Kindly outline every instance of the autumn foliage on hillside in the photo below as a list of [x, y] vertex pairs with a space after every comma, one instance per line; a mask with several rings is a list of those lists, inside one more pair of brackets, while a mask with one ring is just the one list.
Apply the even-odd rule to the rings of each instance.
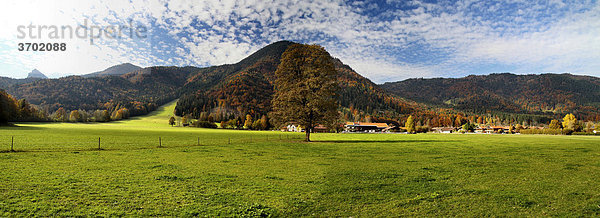
[[[176, 115], [209, 122], [225, 122], [226, 126], [243, 126], [248, 116], [254, 121], [259, 120], [271, 112], [271, 104], [274, 92], [275, 72], [280, 63], [281, 56], [293, 42], [281, 41], [266, 46], [237, 63], [202, 68], [190, 67], [152, 67], [140, 69], [120, 76], [90, 77], [71, 76], [57, 79], [39, 79], [35, 80], [0, 78], [0, 86], [17, 99], [27, 99], [40, 114], [46, 114], [47, 120], [62, 121], [107, 121], [145, 114], [170, 101], [179, 99], [175, 111]], [[386, 122], [401, 127], [412, 114], [414, 123], [429, 127], [446, 126], [459, 126], [465, 123], [496, 124], [525, 124], [529, 125], [548, 124], [551, 119], [561, 119], [565, 114], [572, 113], [580, 120], [591, 121], [600, 121], [600, 78], [562, 74], [523, 75], [505, 74], [494, 74], [486, 76], [470, 76], [463, 78], [410, 79], [403, 81], [378, 85], [354, 71], [350, 66], [344, 64], [338, 59], [330, 57], [338, 74], [337, 82], [340, 88], [338, 92], [340, 121]]]
[[454, 79], [437, 78], [433, 79], [413, 79], [392, 83], [386, 83], [382, 85], [385, 90], [396, 95], [419, 102], [456, 109], [465, 112], [478, 114], [497, 113], [527, 114], [540, 115], [551, 117], [560, 117], [571, 112], [582, 119], [600, 121], [600, 79], [594, 77], [565, 74], [519, 75], [505, 73], [503, 74], [493, 74], [486, 76], [469, 76], [464, 78]]

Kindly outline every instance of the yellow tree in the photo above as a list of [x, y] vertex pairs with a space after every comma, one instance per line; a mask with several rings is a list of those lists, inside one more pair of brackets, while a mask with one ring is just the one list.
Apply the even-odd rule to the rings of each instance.
[[252, 122], [252, 117], [249, 113], [248, 115], [247, 113], [246, 118], [244, 125], [244, 128], [251, 128], [253, 121]]
[[457, 115], [456, 119], [455, 120], [454, 126], [457, 127], [463, 126], [461, 125], [463, 124], [462, 121], [463, 117], [461, 115]]
[[560, 122], [558, 120], [554, 119], [550, 121], [549, 128], [552, 129], [560, 129], [562, 127]]
[[263, 130], [266, 130], [268, 127], [268, 120], [266, 116], [264, 114], [261, 118], [261, 126]]
[[563, 120], [562, 124], [565, 129], [575, 130], [576, 125], [577, 121], [576, 117], [572, 114], [567, 114], [563, 119]]
[[66, 116], [66, 110], [62, 107], [58, 109], [55, 113], [55, 119], [58, 121], [65, 121], [67, 117], [66, 118], [67, 114]]
[[188, 122], [188, 118], [185, 114], [182, 118], [182, 124], [187, 124]]
[[407, 132], [411, 133], [415, 132], [415, 124], [413, 116], [411, 116], [413, 115], [409, 116], [405, 124], [406, 129], [407, 127]]
[[72, 122], [77, 122], [79, 121], [81, 117], [79, 112], [77, 111], [79, 110], [75, 110], [71, 111], [69, 120]]

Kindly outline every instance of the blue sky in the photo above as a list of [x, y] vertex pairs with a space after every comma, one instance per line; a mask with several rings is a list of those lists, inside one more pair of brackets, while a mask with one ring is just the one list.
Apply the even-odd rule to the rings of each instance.
[[[598, 1], [524, 1], [520, 0], [490, 1], [342, 1], [335, 0], [305, 1], [284, 0], [272, 1], [231, 0], [213, 1], [116, 1], [8, 1], [0, 10], [0, 76], [23, 78], [35, 67], [51, 77], [91, 73], [121, 63], [128, 62], [144, 67], [157, 65], [194, 66], [208, 66], [235, 63], [264, 46], [280, 40], [290, 40], [302, 43], [319, 44], [361, 74], [378, 83], [417, 77], [459, 77], [474, 74], [509, 72], [520, 74], [552, 72], [600, 76], [600, 5]], [[131, 22], [148, 28], [147, 38], [124, 38], [119, 40], [102, 37], [90, 45], [89, 39], [69, 38], [18, 39], [17, 25], [34, 25], [79, 26], [86, 20], [92, 25], [103, 27], [125, 25]], [[64, 52], [30, 52], [16, 51], [19, 42], [65, 42], [69, 48]]]

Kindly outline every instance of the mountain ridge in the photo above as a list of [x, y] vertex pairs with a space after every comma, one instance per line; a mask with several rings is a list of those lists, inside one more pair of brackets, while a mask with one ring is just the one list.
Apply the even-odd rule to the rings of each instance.
[[488, 111], [498, 111], [514, 113], [547, 114], [549, 115], [571, 113], [576, 113], [588, 118], [595, 117], [600, 111], [600, 77], [574, 75], [565, 73], [561, 74], [546, 73], [542, 74], [529, 74], [521, 75], [510, 73], [495, 73], [487, 75], [471, 75], [460, 78], [437, 78], [425, 79], [419, 78], [381, 84], [380, 86], [390, 93], [419, 102], [439, 106], [445, 106], [464, 111], [479, 113], [484, 113]]
[[115, 65], [107, 68], [107, 69], [100, 71], [83, 75], [81, 76], [84, 77], [92, 77], [111, 76], [118, 76], [126, 74], [130, 72], [142, 69], [141, 67], [134, 65], [130, 63], [123, 63], [121, 64]]
[[[188, 115], [200, 117], [210, 114], [223, 118], [240, 117], [249, 114], [256, 116], [268, 114], [273, 93], [274, 73], [279, 64], [282, 53], [296, 42], [280, 41], [265, 46], [237, 63], [206, 67], [191, 67], [159, 66], [140, 68], [124, 73], [99, 76], [71, 76], [54, 79], [22, 79], [0, 78], [0, 87], [18, 98], [23, 98], [50, 111], [63, 107], [68, 110], [83, 109], [87, 110], [128, 108], [134, 116], [147, 113], [158, 105], [179, 98], [175, 111], [177, 115]], [[458, 113], [464, 116], [496, 116], [496, 112], [512, 114], [530, 114], [543, 121], [572, 112], [587, 119], [600, 120], [598, 110], [600, 103], [599, 78], [591, 76], [578, 76], [567, 74], [518, 75], [507, 73], [476, 76], [472, 75], [461, 78], [417, 78], [385, 83], [379, 85], [364, 77], [335, 57], [330, 57], [339, 74], [338, 81], [341, 87], [338, 93], [343, 119], [348, 121], [371, 120], [376, 121], [395, 120], [401, 123], [411, 114], [418, 117], [420, 122], [452, 123]], [[538, 93], [548, 93], [546, 97]], [[592, 90], [589, 95], [585, 90]]]
[[35, 78], [46, 79], [49, 78], [38, 70], [37, 69], [34, 69], [28, 74], [27, 78]]
[[[256, 115], [266, 115], [270, 110], [270, 104], [274, 91], [275, 72], [280, 62], [281, 56], [287, 48], [296, 43], [289, 41], [279, 41], [263, 48], [237, 63], [229, 65], [224, 65], [202, 69], [195, 78], [198, 83], [190, 82], [183, 88], [188, 91], [180, 98], [175, 111], [177, 115], [190, 114], [194, 117], [199, 117], [203, 113], [219, 113], [223, 111], [227, 113], [236, 113]], [[414, 103], [405, 101], [400, 98], [394, 98], [388, 95], [372, 81], [362, 76], [338, 59], [330, 56], [335, 68], [340, 74], [338, 78], [341, 88], [338, 94], [340, 98], [340, 105], [345, 108], [353, 108], [373, 115], [377, 114], [382, 116], [388, 112], [386, 116], [394, 113], [397, 118], [401, 112], [412, 112], [417, 110]], [[211, 80], [211, 75], [220, 75], [218, 80]], [[205, 86], [212, 83], [208, 81], [213, 81], [212, 86]]]

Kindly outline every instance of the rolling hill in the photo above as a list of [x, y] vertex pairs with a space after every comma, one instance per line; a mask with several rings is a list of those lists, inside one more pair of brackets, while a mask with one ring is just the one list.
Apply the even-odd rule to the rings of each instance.
[[491, 111], [498, 111], [512, 113], [559, 115], [567, 113], [574, 113], [581, 117], [592, 120], [598, 120], [597, 116], [600, 112], [600, 78], [588, 76], [582, 76], [567, 74], [542, 74], [518, 75], [507, 73], [479, 76], [470, 76], [459, 78], [410, 79], [402, 81], [382, 84], [381, 87], [390, 93], [419, 102], [444, 107], [450, 107], [462, 111], [477, 113], [485, 113]]

